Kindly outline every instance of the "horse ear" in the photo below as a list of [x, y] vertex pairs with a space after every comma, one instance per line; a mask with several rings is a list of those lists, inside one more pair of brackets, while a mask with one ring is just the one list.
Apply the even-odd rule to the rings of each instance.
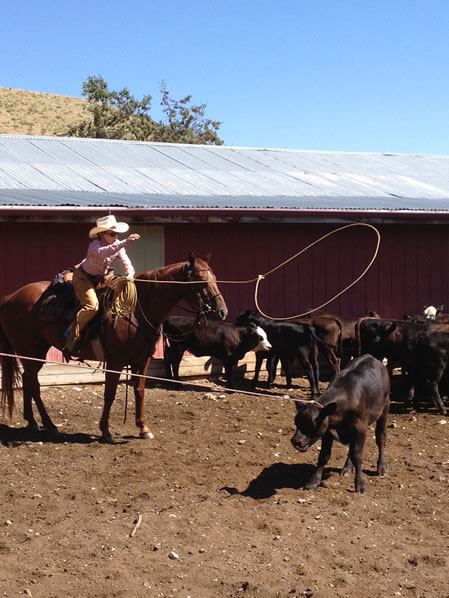
[[211, 258], [211, 252], [209, 252], [202, 258], [204, 262], [209, 263]]
[[190, 266], [193, 266], [196, 258], [195, 254], [191, 251], [189, 251], [188, 258], [188, 259]]

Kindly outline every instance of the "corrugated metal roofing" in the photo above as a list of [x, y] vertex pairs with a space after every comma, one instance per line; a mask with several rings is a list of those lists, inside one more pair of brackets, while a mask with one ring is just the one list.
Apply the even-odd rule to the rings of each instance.
[[52, 206], [154, 208], [195, 208], [360, 210], [449, 212], [449, 156], [398, 154], [330, 152], [170, 144], [108, 140], [49, 137], [0, 135], [0, 206]]

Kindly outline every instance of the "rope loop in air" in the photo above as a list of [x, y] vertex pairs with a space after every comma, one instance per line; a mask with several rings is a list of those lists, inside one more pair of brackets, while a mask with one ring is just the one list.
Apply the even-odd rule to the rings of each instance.
[[[379, 230], [371, 224], [363, 223], [352, 223], [338, 228], [322, 236], [280, 264], [257, 278], [255, 290], [255, 305], [260, 314], [268, 319], [281, 321], [285, 321], [306, 316], [325, 307], [347, 291], [361, 280], [372, 266], [377, 257], [380, 245], [381, 237]], [[366, 227], [374, 231], [377, 237], [376, 246], [373, 255], [365, 269], [362, 272], [355, 280], [331, 298], [320, 305], [303, 313], [292, 316], [274, 318], [264, 313], [260, 307], [258, 300], [259, 285], [260, 281], [310, 249], [311, 248], [328, 237], [341, 231], [355, 226], [361, 226]]]

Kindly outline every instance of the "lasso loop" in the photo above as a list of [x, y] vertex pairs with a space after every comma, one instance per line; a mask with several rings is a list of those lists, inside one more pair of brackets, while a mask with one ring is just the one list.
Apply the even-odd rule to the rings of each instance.
[[[321, 309], [328, 305], [343, 294], [362, 279], [371, 267], [377, 257], [380, 245], [381, 238], [380, 233], [377, 228], [370, 224], [366, 223], [352, 223], [338, 228], [322, 236], [277, 266], [263, 274], [259, 274], [256, 278], [245, 280], [236, 281], [232, 280], [216, 280], [217, 283], [224, 284], [244, 284], [255, 283], [255, 305], [260, 314], [269, 319], [282, 321], [302, 317]], [[325, 302], [314, 308], [297, 315], [286, 317], [280, 317], [274, 318], [264, 313], [260, 307], [258, 301], [258, 294], [261, 281], [271, 274], [310, 249], [311, 248], [328, 237], [348, 228], [357, 226], [369, 228], [374, 231], [377, 236], [377, 241], [374, 253], [368, 265], [358, 277], [341, 291]], [[147, 283], [170, 284], [187, 284], [191, 285], [198, 284], [204, 284], [204, 280], [194, 281], [176, 281], [172, 280], [168, 281], [160, 280], [136, 279], [134, 280]]]
[[[329, 304], [343, 294], [363, 278], [371, 267], [377, 257], [380, 245], [381, 238], [379, 230], [372, 225], [365, 223], [353, 223], [338, 228], [324, 235], [271, 270], [265, 273], [265, 275], [260, 275], [257, 279], [255, 290], [255, 304], [258, 311], [265, 317], [269, 319], [283, 321], [290, 320], [296, 318], [302, 317], [321, 309]], [[373, 230], [377, 236], [377, 241], [374, 253], [368, 265], [358, 277], [341, 291], [319, 306], [305, 312], [297, 315], [286, 317], [280, 317], [274, 318], [265, 314], [259, 306], [258, 299], [259, 283], [263, 278], [279, 269], [312, 247], [326, 238], [340, 231], [355, 226], [364, 226]]]
[[103, 303], [105, 311], [111, 311], [113, 315], [124, 318], [129, 317], [133, 314], [137, 303], [137, 293], [134, 281], [126, 278], [127, 277], [117, 277], [111, 281], [104, 294], [103, 299]]

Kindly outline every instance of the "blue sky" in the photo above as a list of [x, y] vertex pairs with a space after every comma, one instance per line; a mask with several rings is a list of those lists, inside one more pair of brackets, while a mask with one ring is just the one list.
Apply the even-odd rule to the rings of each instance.
[[226, 145], [326, 150], [449, 154], [449, 0], [189, 0], [136, 0], [130, 3], [114, 0], [2, 0], [0, 30], [0, 86], [81, 97], [82, 83], [91, 75], [101, 75], [114, 90], [126, 87], [139, 99], [147, 93], [153, 96], [153, 117], [159, 118], [160, 82], [164, 79], [172, 97], [179, 98], [191, 93], [195, 103], [207, 103], [206, 116], [224, 122], [219, 132]]

